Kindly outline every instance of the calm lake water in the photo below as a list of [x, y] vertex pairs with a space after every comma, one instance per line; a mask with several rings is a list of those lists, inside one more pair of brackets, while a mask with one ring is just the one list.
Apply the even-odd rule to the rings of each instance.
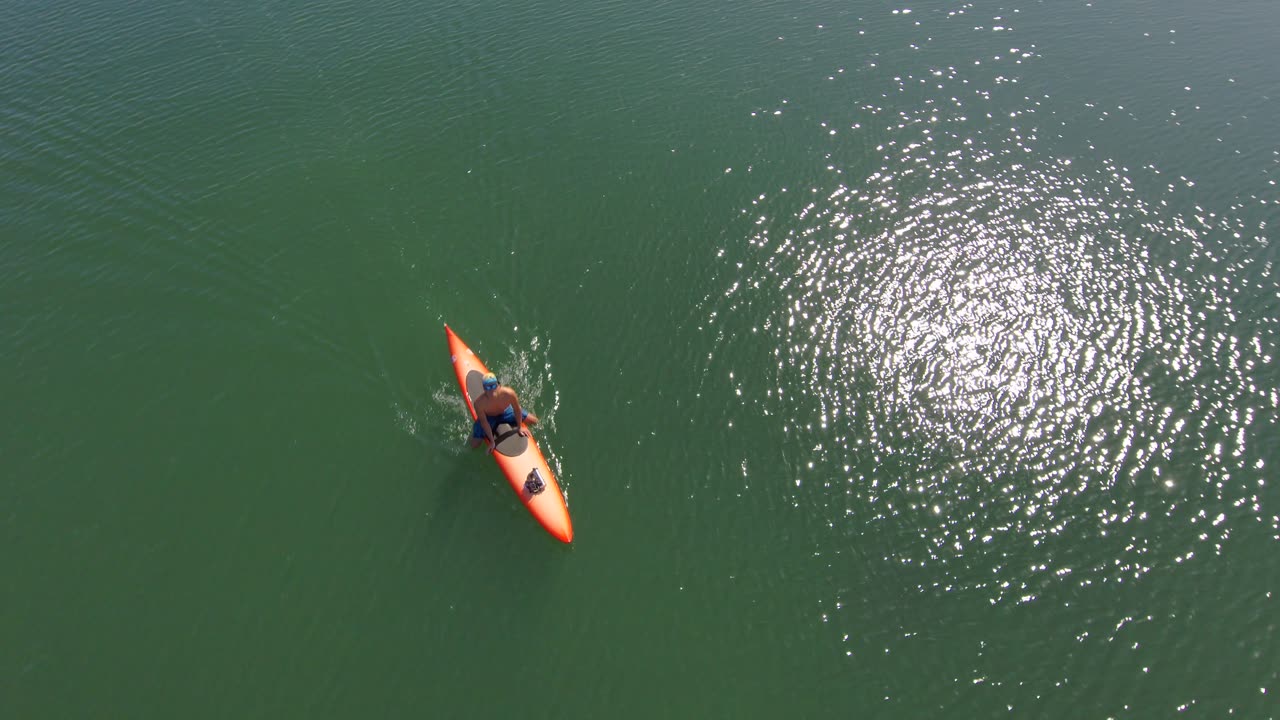
[[[288, 2], [16, 2], [0, 5], [0, 345], [4, 404], [0, 468], [0, 717], [1059, 718], [1275, 717], [1280, 714], [1280, 370], [1280, 280], [1275, 269], [1280, 218], [1280, 6], [1271, 0], [1173, 1], [526, 3]], [[466, 448], [469, 426], [448, 362], [442, 323], [448, 322], [543, 420], [535, 430], [568, 496], [577, 538], [564, 547], [536, 527], [484, 453]]]

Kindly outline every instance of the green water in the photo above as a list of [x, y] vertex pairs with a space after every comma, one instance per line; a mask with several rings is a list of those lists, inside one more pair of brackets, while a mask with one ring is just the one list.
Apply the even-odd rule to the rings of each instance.
[[[1280, 286], [1275, 275], [1280, 139], [1280, 10], [1271, 2], [758, 3], [35, 3], [0, 6], [0, 385], [0, 717], [688, 717], [1275, 717], [1280, 703], [1278, 420]], [[577, 535], [565, 548], [536, 527], [486, 457], [465, 447], [469, 428], [447, 360], [442, 324], [447, 321], [543, 420], [535, 431], [567, 494]]]

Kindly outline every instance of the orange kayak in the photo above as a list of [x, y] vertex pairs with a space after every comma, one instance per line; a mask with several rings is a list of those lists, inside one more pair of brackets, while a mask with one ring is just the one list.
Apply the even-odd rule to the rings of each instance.
[[[573, 530], [565, 499], [531, 432], [525, 438], [519, 435], [517, 428], [503, 422], [496, 429], [497, 446], [492, 455], [521, 502], [549, 533], [567, 544], [572, 540]], [[452, 366], [473, 422], [478, 418], [471, 399], [483, 393], [482, 378], [489, 371], [481, 360], [446, 324], [445, 328]]]

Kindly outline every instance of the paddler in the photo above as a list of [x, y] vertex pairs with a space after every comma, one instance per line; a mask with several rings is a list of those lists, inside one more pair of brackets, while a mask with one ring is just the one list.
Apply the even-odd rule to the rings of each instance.
[[[525, 423], [532, 425], [538, 422], [537, 417], [522, 409], [517, 395], [514, 390], [501, 384], [493, 373], [487, 373], [482, 380], [483, 394], [473, 399], [473, 406], [478, 417], [473, 426], [471, 446], [476, 448], [484, 438], [489, 441], [488, 452], [492, 452], [496, 445], [495, 430], [498, 425], [504, 423], [517, 427], [520, 437], [527, 437], [527, 432], [524, 427]], [[516, 420], [518, 416], [522, 420], [518, 424]]]

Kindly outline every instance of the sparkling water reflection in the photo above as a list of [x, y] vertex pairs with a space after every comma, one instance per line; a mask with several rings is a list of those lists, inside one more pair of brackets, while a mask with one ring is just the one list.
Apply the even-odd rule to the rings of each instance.
[[[764, 188], [742, 212], [751, 228], [720, 253], [735, 262], [722, 297], [712, 298], [709, 327], [723, 346], [730, 318], [749, 318], [754, 335], [771, 339], [777, 373], [743, 401], [779, 421], [790, 437], [816, 439], [793, 492], [794, 502], [826, 517], [837, 535], [883, 532], [914, 539], [889, 549], [886, 561], [936, 569], [924, 591], [976, 591], [994, 603], [1030, 601], [1057, 584], [1123, 583], [1155, 568], [1219, 552], [1240, 521], [1278, 523], [1261, 502], [1266, 462], [1252, 442], [1260, 421], [1274, 420], [1278, 395], [1259, 375], [1269, 371], [1277, 346], [1274, 323], [1257, 305], [1274, 307], [1276, 295], [1270, 265], [1257, 250], [1266, 246], [1266, 221], [1251, 225], [1239, 204], [1218, 211], [1197, 205], [1194, 179], [1169, 179], [1153, 163], [1135, 170], [1103, 157], [1066, 155], [1042, 137], [1065, 126], [1050, 95], [1020, 95], [1016, 67], [1036, 58], [1034, 48], [1012, 48], [975, 61], [983, 76], [948, 66], [885, 78], [872, 58], [857, 80], [865, 87], [881, 80], [896, 95], [897, 110], [864, 102], [850, 118], [816, 121], [827, 143], [815, 146], [822, 167], [804, 185]], [[877, 168], [845, 166], [849, 146], [870, 141], [883, 163]], [[789, 102], [752, 113], [761, 122], [785, 122]], [[843, 67], [826, 78], [842, 82]]]

